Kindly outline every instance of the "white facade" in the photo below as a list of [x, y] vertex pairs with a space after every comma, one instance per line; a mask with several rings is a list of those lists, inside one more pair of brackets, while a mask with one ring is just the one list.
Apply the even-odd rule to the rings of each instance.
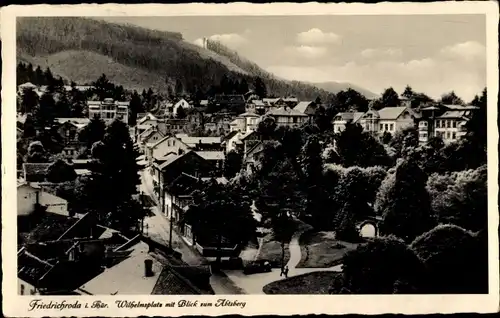
[[97, 116], [97, 117], [101, 118], [104, 122], [108, 123], [112, 121], [116, 118], [122, 121], [127, 124], [129, 115], [128, 112], [129, 102], [121, 102], [115, 101], [112, 99], [108, 98], [103, 101], [87, 101], [89, 112], [89, 118], [91, 119]]
[[466, 133], [465, 125], [467, 121], [460, 118], [447, 118], [445, 119], [435, 119], [435, 132], [436, 136], [440, 136], [446, 144], [447, 143], [452, 142], [464, 136]]
[[47, 212], [68, 216], [69, 216], [68, 209], [68, 205], [67, 201], [59, 197], [35, 188], [27, 184], [22, 184], [17, 187], [17, 215], [22, 216], [31, 214], [34, 210], [37, 200], [40, 205], [47, 207]]
[[180, 106], [181, 107], [185, 110], [188, 109], [193, 108], [194, 107], [185, 100], [186, 99], [182, 99], [176, 103], [173, 107], [173, 111], [172, 112], [174, 117], [177, 117], [177, 112]]

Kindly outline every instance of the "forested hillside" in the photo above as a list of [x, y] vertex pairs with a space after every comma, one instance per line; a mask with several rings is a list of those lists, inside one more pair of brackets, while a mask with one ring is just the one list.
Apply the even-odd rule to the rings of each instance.
[[51, 68], [55, 74], [80, 82], [95, 80], [102, 73], [109, 74], [109, 79], [127, 88], [140, 90], [151, 87], [161, 90], [174, 86], [182, 87], [185, 92], [200, 90], [207, 92], [215, 85], [219, 85], [225, 74], [232, 80], [254, 83], [256, 77], [262, 77], [269, 95], [294, 95], [303, 99], [314, 99], [319, 95], [324, 101], [329, 93], [307, 84], [286, 82], [273, 77], [253, 63], [239, 61], [228, 55], [197, 47], [185, 41], [179, 33], [156, 31], [129, 25], [122, 25], [84, 18], [67, 17], [47, 18], [19, 18], [17, 24], [17, 53], [20, 60]]

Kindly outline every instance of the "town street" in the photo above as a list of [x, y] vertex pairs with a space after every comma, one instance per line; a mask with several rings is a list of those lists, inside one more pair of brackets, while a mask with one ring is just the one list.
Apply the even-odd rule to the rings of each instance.
[[[169, 247], [170, 231], [170, 223], [159, 210], [159, 203], [153, 193], [152, 181], [149, 174], [143, 170], [140, 172], [141, 180], [140, 190], [147, 196], [148, 204], [152, 213], [144, 221], [144, 231], [147, 236]], [[176, 251], [182, 254], [182, 260], [190, 265], [198, 265], [205, 264], [208, 262], [185, 242], [179, 234], [174, 230], [172, 233], [172, 248]], [[213, 273], [210, 279], [210, 283], [213, 289], [216, 294], [244, 294], [243, 290], [239, 288], [223, 273], [219, 274]]]

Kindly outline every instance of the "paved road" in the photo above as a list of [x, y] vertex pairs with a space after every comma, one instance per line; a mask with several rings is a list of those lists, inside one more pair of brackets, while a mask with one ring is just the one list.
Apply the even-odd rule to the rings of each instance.
[[[150, 207], [152, 215], [147, 217], [144, 222], [146, 235], [168, 246], [170, 229], [170, 223], [161, 212], [158, 207], [159, 205], [153, 194], [152, 180], [148, 180], [148, 173], [143, 171], [141, 174], [141, 191], [148, 196], [147, 203]], [[187, 244], [175, 230], [172, 233], [172, 248], [182, 254], [182, 260], [190, 265], [198, 265], [206, 263], [206, 260], [189, 246]], [[239, 288], [225, 273], [213, 274], [210, 278], [210, 284], [215, 293], [224, 295], [245, 294], [245, 291]]]

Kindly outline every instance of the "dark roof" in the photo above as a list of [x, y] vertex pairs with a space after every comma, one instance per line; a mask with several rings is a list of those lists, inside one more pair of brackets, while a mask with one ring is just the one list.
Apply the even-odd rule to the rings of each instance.
[[45, 241], [56, 240], [80, 219], [50, 213], [46, 213], [40, 221], [36, 227], [27, 233], [21, 233], [22, 241], [17, 243], [33, 244], [40, 241]]
[[223, 140], [228, 140], [235, 136], [235, 135], [239, 133], [239, 131], [231, 131], [231, 132], [227, 134], [227, 135], [223, 137]]
[[18, 277], [24, 281], [32, 285], [37, 286], [40, 279], [49, 271], [53, 268], [53, 265], [33, 255], [24, 249], [23, 249], [19, 251], [17, 260], [18, 264]]
[[23, 169], [25, 173], [26, 176], [42, 175], [46, 175], [47, 174], [47, 170], [50, 165], [50, 163], [24, 163], [23, 165]]
[[172, 268], [168, 266], [165, 266], [160, 274], [156, 283], [153, 289], [152, 294], [170, 295], [185, 295], [202, 294], [203, 292], [187, 279], [178, 273]]
[[[94, 220], [89, 213], [81, 218], [77, 218], [64, 216], [50, 213], [46, 213], [36, 227], [27, 233], [21, 234], [23, 241], [18, 243], [32, 244], [37, 242], [61, 240], [62, 239], [79, 237], [81, 238], [90, 236], [91, 229], [94, 236], [99, 236], [99, 228], [95, 226]], [[105, 231], [102, 229], [101, 233]]]

